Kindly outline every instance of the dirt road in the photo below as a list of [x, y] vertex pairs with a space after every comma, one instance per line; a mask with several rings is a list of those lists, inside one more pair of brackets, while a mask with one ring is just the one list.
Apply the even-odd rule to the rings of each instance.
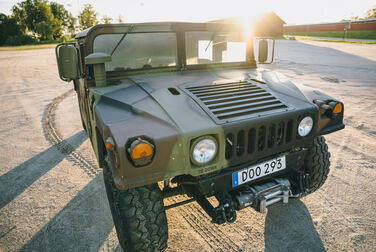
[[[346, 129], [326, 137], [332, 154], [329, 178], [323, 188], [301, 200], [293, 200], [287, 205], [281, 204], [270, 207], [265, 216], [247, 208], [239, 213], [235, 224], [219, 226], [212, 225], [204, 212], [194, 203], [167, 211], [170, 237], [168, 251], [327, 251], [373, 251], [376, 247], [376, 45], [366, 45], [297, 41], [278, 41], [275, 64], [262, 67], [279, 71], [296, 82], [320, 89], [345, 102]], [[0, 251], [120, 251], [104, 190], [102, 174], [98, 168], [87, 137], [81, 126], [76, 98], [71, 85], [59, 81], [53, 49], [24, 51], [0, 51]]]

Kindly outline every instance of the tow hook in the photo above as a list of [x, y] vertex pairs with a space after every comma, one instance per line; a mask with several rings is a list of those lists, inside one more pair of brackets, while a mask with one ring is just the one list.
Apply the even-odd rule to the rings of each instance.
[[218, 224], [228, 223], [232, 223], [236, 220], [237, 214], [236, 216], [235, 203], [231, 197], [228, 193], [221, 193], [215, 196], [219, 202], [219, 206], [214, 208], [210, 202], [206, 198], [195, 186], [191, 185], [186, 185], [184, 188], [196, 201], [212, 219], [212, 222]]
[[300, 193], [297, 195], [300, 197], [302, 197], [308, 194], [309, 190], [310, 180], [310, 175], [306, 173], [299, 173], [299, 179], [298, 177]]
[[233, 202], [230, 203], [228, 203], [222, 204], [217, 207], [213, 209], [213, 213], [215, 213], [211, 216], [213, 217], [212, 221], [213, 223], [222, 224], [226, 222], [229, 223], [234, 223], [237, 217], [235, 208]]

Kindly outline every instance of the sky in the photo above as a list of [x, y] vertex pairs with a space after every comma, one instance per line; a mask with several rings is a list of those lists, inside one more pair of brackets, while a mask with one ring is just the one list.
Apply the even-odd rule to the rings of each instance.
[[[376, 0], [272, 0], [233, 0], [223, 1], [219, 0], [215, 1], [209, 0], [188, 0], [186, 1], [176, 0], [96, 0], [92, 1], [84, 0], [52, 0], [65, 5], [66, 9], [70, 11], [75, 15], [82, 9], [84, 4], [88, 3], [92, 4], [100, 16], [106, 15], [116, 20], [120, 13], [124, 22], [127, 22], [178, 21], [187, 21], [200, 22], [223, 18], [239, 16], [252, 18], [262, 13], [273, 11], [277, 14], [288, 24], [300, 24], [330, 22], [335, 22], [355, 16], [363, 17], [366, 11], [376, 5]], [[0, 13], [10, 14], [11, 7], [22, 0], [0, 0]]]

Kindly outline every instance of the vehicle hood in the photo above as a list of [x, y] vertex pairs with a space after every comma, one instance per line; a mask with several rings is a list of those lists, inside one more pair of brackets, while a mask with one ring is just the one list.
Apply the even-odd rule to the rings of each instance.
[[295, 109], [301, 107], [312, 106], [312, 99], [304, 94], [297, 86], [282, 75], [276, 72], [260, 69], [242, 69], [238, 70], [206, 70], [175, 72], [132, 76], [121, 80], [118, 85], [111, 86], [97, 90], [101, 93], [101, 101], [110, 101], [113, 107], [112, 113], [118, 111], [120, 116], [102, 115], [110, 121], [116, 122], [120, 120], [127, 120], [135, 114], [142, 114], [164, 122], [175, 127], [180, 131], [185, 133], [201, 131], [205, 129], [210, 132], [216, 128], [220, 127], [219, 123], [214, 121], [207, 113], [206, 109], [193, 99], [186, 91], [186, 87], [197, 87], [210, 85], [220, 83], [226, 83], [252, 80], [256, 80], [258, 85], [268, 89], [270, 93], [276, 96], [290, 108]]

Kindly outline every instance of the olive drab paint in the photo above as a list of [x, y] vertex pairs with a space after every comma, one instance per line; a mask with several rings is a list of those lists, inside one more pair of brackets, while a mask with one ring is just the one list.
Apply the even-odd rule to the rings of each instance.
[[[246, 61], [237, 63], [186, 66], [184, 39], [185, 31], [239, 31], [242, 27], [232, 24], [204, 23], [181, 23], [165, 22], [163, 23], [121, 24], [98, 25], [77, 34], [75, 45], [59, 45], [60, 54], [57, 55], [60, 76], [65, 76], [65, 81], [74, 80], [75, 88], [78, 96], [82, 120], [90, 139], [99, 164], [103, 166], [106, 139], [111, 138], [120, 163], [119, 168], [112, 168], [115, 184], [120, 189], [132, 188], [153, 183], [185, 174], [195, 176], [207, 174], [227, 168], [237, 166], [267, 157], [277, 152], [287, 152], [297, 143], [302, 144], [312, 142], [313, 137], [343, 128], [343, 111], [336, 118], [328, 118], [327, 112], [314, 103], [315, 100], [336, 100], [328, 96], [305, 87], [296, 85], [274, 72], [257, 69], [253, 51], [253, 39], [248, 39]], [[105, 72], [105, 63], [111, 61], [111, 55], [93, 51], [93, 44], [96, 36], [103, 34], [125, 34], [129, 32], [133, 33], [152, 32], [173, 32], [177, 35], [178, 61], [176, 67], [167, 69], [147, 69], [132, 71], [119, 71]], [[186, 90], [190, 88], [211, 85], [215, 88], [217, 83], [232, 83], [235, 82], [245, 82], [261, 88], [287, 105], [288, 109], [272, 113], [229, 122], [217, 122], [210, 117], [208, 108], [195, 101]], [[293, 138], [290, 143], [285, 142], [278, 146], [266, 147], [264, 151], [237, 155], [235, 150], [233, 158], [226, 159], [226, 135], [247, 131], [253, 128], [258, 129], [267, 123], [283, 121], [296, 121], [303, 115], [311, 115], [315, 121], [311, 135], [306, 138], [296, 137], [296, 125], [292, 127]], [[191, 145], [198, 137], [209, 136], [217, 140], [218, 152], [213, 160], [208, 164], [199, 166], [191, 162]], [[134, 166], [129, 158], [128, 149], [132, 140], [143, 137], [155, 147], [155, 153], [151, 163], [141, 167]], [[66, 66], [64, 59], [70, 59], [74, 64], [74, 53], [70, 46], [76, 50], [77, 67], [75, 71]], [[177, 89], [178, 93], [171, 93], [171, 88]]]

